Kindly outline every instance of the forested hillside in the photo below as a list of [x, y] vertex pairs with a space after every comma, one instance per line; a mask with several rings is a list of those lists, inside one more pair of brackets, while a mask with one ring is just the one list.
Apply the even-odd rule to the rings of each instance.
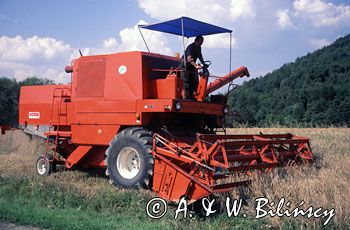
[[338, 39], [332, 44], [305, 56], [297, 59], [292, 63], [285, 64], [280, 68], [264, 76], [249, 81], [240, 86], [229, 95], [229, 103], [236, 116], [234, 116], [235, 122], [247, 124], [253, 126], [269, 126], [278, 124], [292, 126], [298, 125], [311, 126], [326, 126], [330, 125], [343, 126], [345, 125], [350, 126], [350, 35]]

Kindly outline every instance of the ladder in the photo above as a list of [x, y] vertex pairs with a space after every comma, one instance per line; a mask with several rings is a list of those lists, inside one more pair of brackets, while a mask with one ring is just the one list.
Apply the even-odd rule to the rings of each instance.
[[[58, 152], [58, 145], [63, 141], [71, 137], [71, 131], [66, 131], [60, 130], [62, 123], [62, 118], [65, 119], [65, 124], [67, 121], [67, 106], [63, 112], [62, 110], [62, 103], [70, 102], [71, 98], [71, 89], [66, 87], [56, 87], [53, 91], [50, 113], [49, 127], [49, 131], [45, 133], [46, 137], [45, 157], [51, 164], [55, 161], [66, 161]], [[54, 120], [55, 106], [57, 103], [57, 124], [54, 124]], [[50, 154], [51, 150], [53, 153], [52, 157], [49, 158]]]

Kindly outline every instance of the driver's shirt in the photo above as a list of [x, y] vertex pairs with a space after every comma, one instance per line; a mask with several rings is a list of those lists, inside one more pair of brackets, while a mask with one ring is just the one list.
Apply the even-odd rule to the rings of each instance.
[[[201, 46], [197, 46], [194, 42], [188, 46], [185, 51], [185, 55], [186, 57], [191, 56], [192, 60], [196, 62], [198, 58], [202, 57], [201, 48]], [[183, 56], [182, 58], [182, 64], [183, 62]], [[188, 61], [187, 63], [189, 63]]]

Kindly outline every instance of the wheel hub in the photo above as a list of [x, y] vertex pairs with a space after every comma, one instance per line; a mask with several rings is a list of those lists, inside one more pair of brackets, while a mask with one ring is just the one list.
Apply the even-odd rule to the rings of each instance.
[[120, 152], [118, 155], [116, 164], [118, 172], [120, 173], [120, 175], [126, 179], [131, 179], [135, 177], [138, 174], [140, 170], [140, 163], [141, 165], [139, 153], [133, 148], [131, 147], [124, 147]]
[[46, 173], [47, 169], [47, 165], [45, 160], [43, 159], [42, 159], [38, 161], [37, 166], [37, 171], [40, 175], [44, 175]]

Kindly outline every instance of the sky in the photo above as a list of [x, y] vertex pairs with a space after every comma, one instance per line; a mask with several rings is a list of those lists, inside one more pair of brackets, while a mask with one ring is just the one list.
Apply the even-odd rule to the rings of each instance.
[[[69, 75], [64, 72], [64, 67], [70, 64], [73, 59], [79, 57], [79, 48], [86, 55], [103, 54], [139, 50], [147, 51], [137, 28], [137, 24], [151, 24], [186, 16], [233, 30], [232, 48], [232, 69], [243, 65], [248, 67], [252, 77], [259, 77], [278, 68], [288, 62], [293, 62], [296, 58], [328, 45], [340, 37], [344, 36], [350, 32], [350, 0], [199, 0], [195, 1], [175, 0], [102, 0], [98, 1], [80, 0], [63, 0], [57, 1], [37, 0], [33, 1], [7, 0], [0, 0], [0, 76], [22, 80], [30, 76], [46, 77], [60, 83], [67, 83], [70, 79]], [[221, 76], [229, 72], [229, 34], [205, 36], [202, 51], [205, 60], [211, 60], [210, 72], [214, 75]], [[178, 36], [151, 31], [144, 30], [143, 33], [151, 52], [174, 56], [176, 52], [182, 52], [182, 41]], [[188, 39], [187, 44], [191, 43], [193, 39]], [[241, 83], [244, 78], [236, 82]]]

